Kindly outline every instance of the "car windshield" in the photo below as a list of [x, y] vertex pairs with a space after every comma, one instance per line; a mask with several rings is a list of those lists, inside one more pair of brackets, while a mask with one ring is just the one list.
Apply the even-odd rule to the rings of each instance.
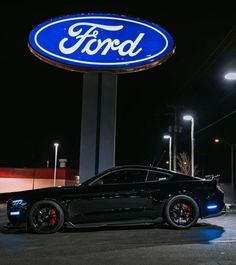
[[106, 171], [107, 173], [107, 170], [104, 171], [92, 177], [87, 180], [86, 180], [80, 184], [83, 185], [81, 186], [85, 186], [88, 185], [93, 182], [100, 177], [105, 174]]

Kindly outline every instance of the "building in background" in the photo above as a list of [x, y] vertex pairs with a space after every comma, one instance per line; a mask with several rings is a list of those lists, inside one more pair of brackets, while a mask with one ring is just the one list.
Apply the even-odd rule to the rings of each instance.
[[[0, 193], [13, 192], [19, 191], [36, 189], [50, 187], [54, 186], [54, 168], [0, 168]], [[62, 167], [58, 167], [57, 172], [55, 186], [59, 186], [78, 185], [78, 179], [79, 171], [78, 169], [74, 169]]]

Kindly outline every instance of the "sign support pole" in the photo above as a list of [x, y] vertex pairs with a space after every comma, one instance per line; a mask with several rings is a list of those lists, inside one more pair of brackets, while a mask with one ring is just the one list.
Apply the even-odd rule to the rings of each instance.
[[116, 113], [117, 91], [117, 75], [109, 73], [85, 73], [83, 79], [82, 111], [81, 128], [80, 155], [80, 180], [83, 182], [92, 176], [108, 168], [115, 166], [115, 150], [116, 128]]

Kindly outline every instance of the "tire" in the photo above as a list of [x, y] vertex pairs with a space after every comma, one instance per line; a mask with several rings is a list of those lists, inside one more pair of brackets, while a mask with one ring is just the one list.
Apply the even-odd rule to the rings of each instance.
[[31, 230], [36, 233], [41, 234], [49, 234], [57, 232], [63, 225], [65, 219], [63, 210], [56, 202], [49, 200], [40, 200], [42, 201], [35, 202], [30, 209], [28, 217], [28, 222], [30, 230]]
[[190, 197], [186, 195], [177, 195], [170, 199], [167, 203], [164, 212], [164, 216], [167, 223], [172, 227], [178, 229], [187, 229], [195, 225], [199, 217], [199, 207], [195, 200]]

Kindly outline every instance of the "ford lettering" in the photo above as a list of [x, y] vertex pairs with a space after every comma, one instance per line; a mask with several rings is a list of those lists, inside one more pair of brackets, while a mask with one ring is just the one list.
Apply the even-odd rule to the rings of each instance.
[[156, 24], [138, 19], [124, 16], [105, 14], [77, 14], [53, 19], [45, 22], [39, 25], [31, 31], [29, 38], [29, 48], [34, 55], [46, 62], [58, 67], [64, 68], [70, 70], [85, 72], [90, 71], [108, 71], [118, 73], [134, 72], [156, 66], [167, 60], [173, 53], [175, 49], [174, 42], [170, 34]]

